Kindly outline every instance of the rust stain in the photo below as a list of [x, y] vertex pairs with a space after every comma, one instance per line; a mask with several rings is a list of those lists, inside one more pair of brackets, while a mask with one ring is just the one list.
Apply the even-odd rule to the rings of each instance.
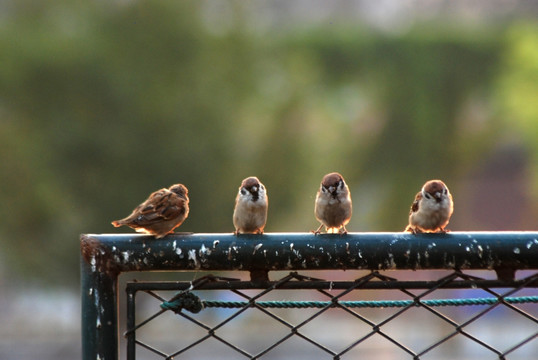
[[86, 263], [91, 265], [93, 271], [103, 272], [110, 276], [115, 277], [122, 271], [113, 256], [111, 249], [103, 245], [97, 238], [84, 234], [80, 236], [81, 246], [81, 253], [83, 258]]

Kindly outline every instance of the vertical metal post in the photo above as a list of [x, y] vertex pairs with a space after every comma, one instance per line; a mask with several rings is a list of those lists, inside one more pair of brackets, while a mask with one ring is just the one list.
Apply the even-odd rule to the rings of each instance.
[[118, 360], [118, 355], [117, 300], [117, 275], [99, 271], [96, 269], [95, 262], [88, 262], [81, 256], [81, 296], [82, 310], [81, 314], [82, 328], [82, 355], [83, 360]]
[[[136, 324], [135, 317], [135, 303], [136, 289], [129, 288], [128, 286], [126, 290], [127, 294], [127, 329], [134, 329]], [[135, 334], [135, 330], [133, 330], [127, 334], [127, 359], [135, 359], [136, 354], [136, 350], [135, 346], [136, 344], [135, 340], [136, 336]]]

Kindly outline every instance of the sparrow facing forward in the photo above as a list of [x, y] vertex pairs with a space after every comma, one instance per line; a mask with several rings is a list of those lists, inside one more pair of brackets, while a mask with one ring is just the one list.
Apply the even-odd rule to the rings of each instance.
[[268, 202], [267, 192], [263, 184], [259, 181], [257, 177], [248, 177], [242, 181], [235, 202], [235, 206], [233, 216], [233, 222], [235, 229], [235, 234], [248, 233], [253, 233], [262, 234], [267, 220]]
[[153, 235], [158, 239], [163, 237], [170, 233], [177, 227], [181, 225], [187, 217], [189, 212], [189, 201], [187, 188], [181, 184], [176, 184], [167, 189], [164, 188], [154, 192], [143, 203], [136, 207], [130, 215], [124, 219], [113, 221], [112, 224], [116, 227], [124, 225], [128, 226], [139, 232], [147, 233]]
[[405, 230], [415, 234], [424, 232], [431, 233], [439, 232], [443, 233], [447, 231], [445, 229], [453, 212], [453, 199], [446, 185], [440, 180], [430, 180], [425, 183], [421, 191], [417, 193], [414, 201], [412, 204], [409, 216], [409, 224]]
[[325, 226], [327, 233], [347, 233], [345, 226], [350, 220], [352, 213], [352, 203], [349, 189], [342, 176], [337, 172], [327, 174], [323, 178], [321, 184], [316, 196], [314, 213], [317, 220], [322, 223], [314, 233], [319, 234], [322, 227]]

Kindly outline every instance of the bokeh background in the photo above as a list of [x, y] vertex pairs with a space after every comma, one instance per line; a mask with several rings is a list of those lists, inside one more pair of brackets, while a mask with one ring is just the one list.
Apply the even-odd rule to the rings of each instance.
[[188, 186], [192, 211], [180, 231], [209, 232], [232, 232], [233, 201], [241, 179], [254, 174], [267, 186], [270, 201], [267, 231], [307, 232], [318, 227], [313, 214], [313, 200], [323, 174], [334, 171], [342, 173], [352, 190], [354, 212], [348, 231], [403, 231], [413, 197], [427, 179], [442, 178], [455, 196], [455, 213], [449, 227], [453, 230], [538, 230], [538, 2], [513, 0], [449, 1], [438, 0], [244, 1], [67, 1], [0, 1], [0, 264], [0, 355], [2, 359], [79, 357], [79, 234], [132, 231], [112, 228], [110, 221], [124, 216], [156, 189], [180, 182]]

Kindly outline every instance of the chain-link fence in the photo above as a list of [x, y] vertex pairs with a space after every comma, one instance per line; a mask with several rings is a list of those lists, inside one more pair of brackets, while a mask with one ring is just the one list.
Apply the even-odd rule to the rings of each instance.
[[[538, 233], [455, 233], [446, 235], [360, 234], [316, 236], [308, 234], [269, 234], [261, 236], [239, 236], [215, 234], [181, 236], [175, 235], [158, 241], [145, 236], [84, 236], [82, 240], [83, 348], [85, 358], [105, 357], [135, 359], [283, 359], [353, 359], [357, 358], [396, 359], [531, 359], [538, 351]], [[227, 273], [238, 278], [208, 275], [189, 281], [138, 281], [130, 279], [121, 283], [127, 300], [118, 308], [118, 274], [134, 270], [179, 270], [244, 271]], [[122, 330], [125, 340], [117, 341], [118, 329]], [[250, 271], [250, 279], [239, 279], [246, 271]]]

